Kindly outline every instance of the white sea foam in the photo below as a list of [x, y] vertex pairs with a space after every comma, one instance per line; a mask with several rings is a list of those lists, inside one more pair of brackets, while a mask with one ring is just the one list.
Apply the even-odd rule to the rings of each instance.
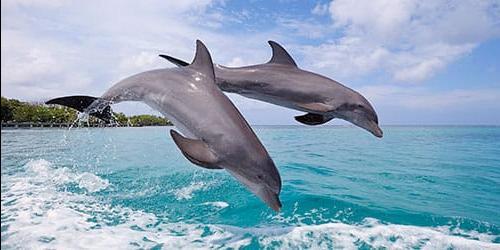
[[282, 234], [270, 236], [262, 236], [259, 241], [263, 245], [268, 245], [273, 243], [278, 243], [283, 248], [296, 247], [303, 248], [330, 248], [333, 246], [340, 248], [351, 249], [356, 249], [364, 245], [376, 248], [407, 249], [411, 248], [434, 249], [445, 249], [449, 248], [464, 249], [499, 249], [500, 245], [491, 243], [495, 236], [485, 235], [483, 239], [488, 239], [488, 242], [474, 240], [452, 235], [448, 232], [444, 232], [435, 228], [390, 224], [384, 224], [375, 219], [368, 218], [362, 223], [357, 225], [353, 225], [342, 223], [328, 223], [319, 225], [292, 227], [289, 231]]
[[177, 200], [188, 200], [193, 198], [193, 193], [197, 191], [204, 190], [205, 190], [211, 186], [213, 184], [210, 182], [197, 181], [191, 183], [187, 186], [182, 188], [171, 191], [175, 196]]
[[101, 178], [91, 173], [86, 172], [84, 173], [78, 173], [65, 167], [61, 168], [53, 168], [49, 162], [43, 159], [28, 162], [26, 166], [28, 174], [30, 175], [29, 179], [18, 182], [23, 184], [23, 181], [33, 184], [56, 185], [60, 185], [72, 183], [76, 183], [80, 188], [85, 189], [89, 192], [97, 192], [107, 188], [109, 185], [109, 181]]
[[[66, 168], [54, 168], [46, 160], [28, 162], [26, 169], [30, 174], [22, 177], [12, 176], [2, 184], [2, 227], [7, 226], [7, 230], [2, 229], [2, 247], [34, 249], [126, 249], [149, 248], [161, 246], [166, 249], [219, 248], [237, 248], [257, 243], [261, 246], [272, 246], [283, 249], [294, 248], [341, 248], [354, 249], [364, 245], [377, 248], [404, 249], [412, 248], [433, 249], [455, 248], [460, 249], [500, 249], [500, 245], [491, 242], [495, 236], [469, 231], [444, 227], [423, 227], [403, 225], [385, 224], [375, 219], [365, 219], [361, 224], [349, 224], [334, 222], [315, 225], [275, 226], [246, 228], [224, 225], [210, 225], [160, 222], [154, 214], [134, 210], [124, 207], [103, 204], [91, 196], [90, 192], [104, 189], [109, 185], [108, 181], [89, 173], [77, 173]], [[89, 191], [85, 194], [78, 194], [64, 191], [57, 187], [62, 184], [74, 182]], [[227, 206], [226, 202], [211, 202], [210, 205], [222, 207]], [[473, 235], [478, 240], [455, 235]], [[199, 187], [204, 185], [193, 183], [189, 186]]]
[[83, 188], [92, 193], [100, 191], [108, 187], [109, 185], [109, 181], [101, 178], [93, 174], [89, 173], [84, 173], [82, 174], [77, 176], [76, 179], [80, 188]]
[[206, 202], [202, 204], [207, 205], [208, 205], [218, 208], [223, 209], [229, 206], [229, 204], [225, 202], [221, 201], [217, 201], [215, 202]]

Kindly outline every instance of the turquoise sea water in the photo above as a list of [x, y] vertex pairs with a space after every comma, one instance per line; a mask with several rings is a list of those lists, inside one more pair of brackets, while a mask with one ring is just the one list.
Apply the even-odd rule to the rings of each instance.
[[258, 127], [254, 129], [279, 168], [283, 182], [281, 197], [283, 208], [281, 213], [274, 213], [224, 171], [205, 170], [189, 163], [178, 150], [168, 134], [169, 127], [131, 128], [105, 128], [1, 130], [1, 248], [37, 248], [62, 249], [85, 248], [119, 249], [226, 248], [359, 248], [413, 248], [500, 249], [500, 127], [384, 127], [384, 139], [378, 139], [359, 129], [351, 127], [328, 127], [308, 128], [300, 126]]

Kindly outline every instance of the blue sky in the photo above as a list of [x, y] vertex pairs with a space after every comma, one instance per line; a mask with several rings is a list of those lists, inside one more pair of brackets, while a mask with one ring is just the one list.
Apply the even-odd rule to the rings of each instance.
[[[302, 68], [323, 74], [357, 90], [368, 98], [377, 110], [381, 124], [500, 124], [500, 16], [500, 4], [498, 0], [468, 1], [420, 1], [414, 0], [394, 1], [390, 0], [356, 1], [339, 0], [331, 1], [214, 1], [210, 0], [162, 1], [126, 1], [2, 0], [1, 49], [1, 78], [2, 95], [32, 101], [39, 101], [56, 96], [76, 94], [100, 95], [115, 82], [132, 74], [151, 69], [171, 66], [156, 55], [166, 53], [188, 60], [192, 58], [196, 39], [202, 39], [208, 47], [216, 63], [233, 66], [261, 63], [268, 60], [271, 52], [266, 40], [276, 40], [286, 47]], [[229, 95], [251, 124], [296, 124], [293, 119], [299, 112], [233, 95]], [[115, 105], [115, 110], [130, 114], [155, 112], [143, 104], [131, 103]]]

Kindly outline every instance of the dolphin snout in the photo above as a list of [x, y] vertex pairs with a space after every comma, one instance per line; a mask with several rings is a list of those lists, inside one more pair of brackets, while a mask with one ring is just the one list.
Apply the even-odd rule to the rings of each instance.
[[346, 116], [345, 120], [349, 121], [355, 125], [362, 128], [367, 131], [374, 135], [375, 137], [382, 138], [383, 136], [383, 132], [376, 121], [374, 120], [369, 120], [363, 117], [360, 119], [352, 119], [351, 120], [349, 116]]
[[373, 135], [379, 138], [382, 138], [383, 136], [383, 132], [379, 126], [378, 125], [378, 124], [373, 123], [372, 128], [370, 131]]
[[260, 184], [258, 186], [260, 187], [255, 191], [256, 195], [262, 199], [265, 203], [275, 211], [279, 212], [282, 206], [281, 201], [280, 203], [279, 195], [281, 191], [281, 179], [276, 167], [270, 158], [265, 162], [260, 165], [266, 166], [266, 170], [264, 174], [260, 175], [257, 175]]
[[[279, 212], [282, 206], [282, 205], [279, 199], [279, 194], [281, 190], [281, 181], [279, 175], [272, 177], [271, 179], [276, 179], [276, 181], [270, 181], [269, 177], [271, 177], [273, 172], [264, 174], [259, 174], [255, 175], [252, 171], [238, 171], [237, 169], [224, 167], [232, 175], [241, 183], [245, 185], [249, 190], [267, 204], [271, 208], [275, 211]], [[244, 168], [248, 170], [250, 168]]]
[[259, 191], [255, 194], [260, 198], [270, 207], [274, 210], [274, 211], [279, 212], [282, 206], [281, 202], [279, 198], [279, 194], [278, 194], [273, 191], [268, 187], [261, 187]]

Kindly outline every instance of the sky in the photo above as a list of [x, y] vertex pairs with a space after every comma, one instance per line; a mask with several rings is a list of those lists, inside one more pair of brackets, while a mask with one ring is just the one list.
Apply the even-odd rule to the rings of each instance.
[[[439, 0], [370, 0], [299, 1], [292, 0], [270, 1], [258, 0], [244, 1], [216, 0], [132, 1], [2, 0], [1, 6], [1, 96], [29, 101], [41, 101], [64, 95], [100, 95], [117, 81], [133, 74], [152, 69], [174, 67], [157, 55], [163, 53], [192, 61], [196, 39], [201, 39], [210, 50], [214, 62], [228, 66], [240, 66], [267, 62], [272, 54], [267, 40], [275, 40], [284, 46], [296, 61], [300, 68], [322, 74], [356, 90], [365, 96], [375, 107], [382, 125], [398, 124], [435, 125], [455, 124], [460, 125], [500, 125], [500, 0], [463, 0], [459, 1]], [[230, 94], [230, 98], [251, 124], [297, 124], [292, 118], [300, 112]], [[139, 103], [116, 104], [114, 110], [128, 114], [155, 113], [151, 108]], [[334, 120], [331, 124], [344, 124]]]

